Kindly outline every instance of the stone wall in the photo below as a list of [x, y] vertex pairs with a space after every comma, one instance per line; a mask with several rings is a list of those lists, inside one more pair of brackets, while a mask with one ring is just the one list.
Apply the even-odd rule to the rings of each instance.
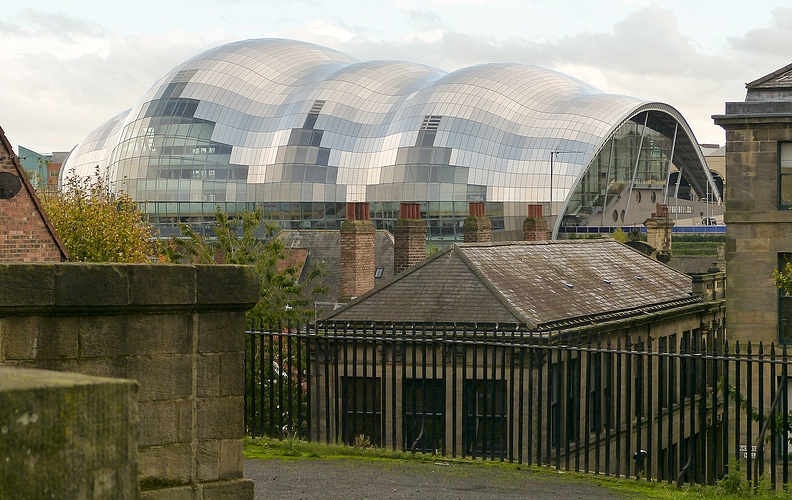
[[207, 266], [60, 263], [54, 264], [0, 264], [0, 363], [13, 366], [39, 368], [137, 380], [139, 384], [140, 437], [138, 453], [142, 498], [252, 498], [253, 484], [242, 477], [245, 311], [255, 304], [259, 292], [248, 267], [240, 266]]
[[727, 176], [733, 181], [726, 184], [726, 210], [725, 220], [727, 227], [725, 250], [727, 279], [726, 294], [728, 317], [728, 338], [732, 340], [775, 342], [779, 340], [778, 319], [778, 290], [772, 283], [772, 273], [778, 266], [778, 253], [792, 251], [792, 211], [778, 208], [779, 141], [792, 141], [792, 114], [785, 116], [769, 116], [727, 115], [716, 117], [716, 123], [727, 130], [726, 155]]
[[138, 417], [137, 384], [133, 381], [93, 377], [70, 373], [0, 367], [0, 499], [37, 499], [41, 498], [76, 499], [80, 498], [130, 500], [138, 499], [137, 446]]

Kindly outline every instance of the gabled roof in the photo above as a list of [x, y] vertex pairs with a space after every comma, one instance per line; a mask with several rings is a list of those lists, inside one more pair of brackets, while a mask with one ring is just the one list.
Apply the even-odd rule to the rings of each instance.
[[[340, 231], [336, 230], [282, 230], [275, 237], [284, 242], [286, 248], [307, 251], [307, 255], [300, 258], [304, 263], [300, 279], [301, 283], [316, 263], [325, 262], [324, 269], [327, 275], [317, 280], [314, 284], [322, 284], [328, 287], [328, 293], [315, 297], [317, 301], [337, 302], [340, 295], [340, 256], [341, 252]], [[393, 237], [388, 231], [378, 230], [375, 234], [375, 269], [382, 268], [383, 272], [382, 278], [376, 280], [377, 285], [393, 276]], [[302, 255], [300, 251], [296, 254]]]
[[760, 78], [746, 84], [746, 89], [765, 89], [788, 88], [792, 88], [792, 63]]
[[29, 196], [36, 208], [37, 213], [41, 218], [41, 223], [45, 226], [48, 233], [51, 237], [60, 254], [60, 260], [64, 261], [68, 260], [68, 252], [57, 234], [41, 204], [41, 202], [37, 195], [28, 178], [26, 173], [5, 134], [1, 126], [0, 129], [0, 156], [4, 156], [4, 152], [11, 160], [16, 172], [23, 184], [22, 189], [25, 193], [25, 196]]
[[717, 265], [718, 260], [717, 256], [682, 256], [680, 257], [672, 257], [667, 264], [670, 267], [680, 272], [691, 275], [692, 274], [707, 274], [713, 266]]
[[699, 302], [699, 298], [692, 296], [692, 279], [612, 239], [602, 239], [453, 245], [347, 305], [329, 314], [326, 319], [349, 321], [518, 323], [537, 328], [549, 325], [573, 326], [578, 321], [592, 322], [599, 317], [618, 318]]

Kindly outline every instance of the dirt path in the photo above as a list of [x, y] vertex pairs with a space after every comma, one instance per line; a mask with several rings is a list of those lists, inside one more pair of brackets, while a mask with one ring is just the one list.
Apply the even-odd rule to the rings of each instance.
[[574, 499], [597, 500], [601, 499], [624, 498], [610, 490], [573, 480], [557, 478], [544, 474], [539, 475], [530, 471], [464, 464], [443, 465], [419, 462], [358, 460], [354, 459], [298, 460], [267, 459], [263, 460], [245, 460], [245, 476], [254, 480], [256, 499], [433, 499], [441, 500], [464, 499]]

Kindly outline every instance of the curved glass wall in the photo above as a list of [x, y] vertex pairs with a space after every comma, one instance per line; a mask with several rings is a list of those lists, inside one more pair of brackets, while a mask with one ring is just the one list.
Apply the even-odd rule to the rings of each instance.
[[[673, 145], [673, 135], [669, 137], [651, 127], [652, 121], [646, 117], [649, 111], [632, 118], [622, 125], [609, 137], [593, 160], [571, 196], [565, 210], [562, 226], [577, 226], [595, 224], [608, 225], [624, 222], [624, 217], [617, 211], [618, 216], [614, 219], [610, 207], [623, 196], [628, 195], [630, 190], [640, 188], [659, 189], [664, 193]], [[662, 202], [655, 193], [655, 202]]]
[[[711, 180], [700, 151], [682, 116], [669, 105], [604, 93], [586, 83], [554, 71], [521, 64], [485, 64], [448, 72], [405, 61], [360, 61], [333, 50], [301, 42], [268, 39], [240, 41], [215, 48], [182, 63], [153, 85], [131, 110], [102, 125], [74, 150], [63, 169], [66, 175], [91, 175], [96, 166], [109, 170], [110, 181], [139, 201], [164, 234], [176, 229], [176, 220], [201, 225], [212, 220], [217, 205], [230, 212], [261, 205], [265, 216], [288, 228], [336, 228], [343, 217], [345, 202], [368, 201], [377, 226], [389, 229], [402, 201], [421, 203], [431, 239], [438, 243], [460, 240], [468, 201], [486, 202], [496, 238], [519, 239], [528, 204], [542, 204], [553, 225], [614, 224], [602, 216], [635, 177], [637, 185], [662, 184], [672, 137], [679, 131], [674, 161], [696, 193], [704, 194]], [[613, 208], [630, 214], [631, 206]]]

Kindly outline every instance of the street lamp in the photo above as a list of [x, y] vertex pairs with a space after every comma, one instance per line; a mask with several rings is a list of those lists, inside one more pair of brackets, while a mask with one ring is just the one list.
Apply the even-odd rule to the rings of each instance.
[[555, 224], [552, 223], [553, 209], [553, 188], [554, 166], [554, 160], [561, 154], [577, 154], [584, 153], [581, 151], [575, 151], [561, 150], [555, 149], [550, 151], [550, 199], [549, 218], [552, 225], [550, 229], [554, 231]]

